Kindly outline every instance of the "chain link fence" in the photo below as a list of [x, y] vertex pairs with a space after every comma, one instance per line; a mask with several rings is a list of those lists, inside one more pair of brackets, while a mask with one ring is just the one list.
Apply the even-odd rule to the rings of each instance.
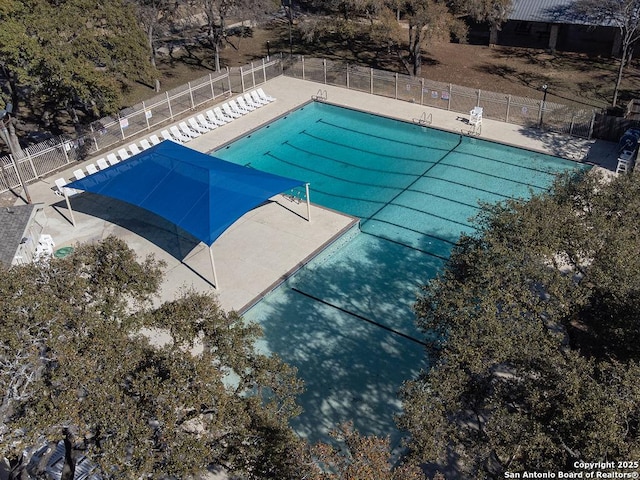
[[591, 139], [596, 111], [592, 109], [579, 109], [560, 104], [459, 86], [370, 68], [322, 59], [280, 55], [236, 68], [228, 68], [225, 72], [208, 75], [166, 92], [90, 124], [83, 133], [76, 136], [61, 136], [25, 148], [21, 159], [10, 156], [0, 157], [0, 193], [19, 187], [22, 181], [29, 183], [91, 156], [168, 124], [186, 113], [199, 109], [204, 105], [235, 93], [242, 93], [281, 75], [327, 84], [465, 114], [476, 106], [482, 106], [485, 118], [526, 126], [543, 126], [548, 130]]
[[81, 134], [74, 136], [59, 136], [25, 148], [19, 158], [11, 155], [0, 157], [0, 194], [21, 185], [21, 180], [27, 184], [66, 167], [76, 161], [82, 161], [99, 152], [107, 150], [149, 133], [173, 122], [188, 112], [199, 110], [205, 105], [223, 97], [249, 90], [275, 77], [282, 75], [282, 62], [279, 56], [272, 59], [264, 59], [239, 68], [229, 68], [223, 72], [210, 74], [181, 86], [157, 95], [134, 106], [123, 110], [114, 115], [103, 118], [88, 125]]
[[592, 108], [578, 108], [556, 103], [523, 97], [464, 87], [448, 83], [437, 82], [426, 79], [339, 62], [323, 59], [294, 56], [283, 62], [283, 74], [288, 76], [346, 88], [414, 103], [430, 107], [443, 109], [467, 115], [470, 110], [477, 106], [483, 107], [483, 117], [529, 127], [543, 127], [547, 130], [584, 138], [591, 138], [597, 110]]

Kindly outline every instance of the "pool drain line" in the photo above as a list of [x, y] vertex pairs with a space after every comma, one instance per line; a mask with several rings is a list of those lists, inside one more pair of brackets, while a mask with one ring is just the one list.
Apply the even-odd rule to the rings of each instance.
[[292, 286], [291, 290], [308, 298], [359, 319], [402, 337], [413, 342], [424, 346], [428, 346], [427, 343], [418, 339], [375, 321], [354, 312], [352, 312], [344, 308], [326, 301], [320, 298], [300, 290]]

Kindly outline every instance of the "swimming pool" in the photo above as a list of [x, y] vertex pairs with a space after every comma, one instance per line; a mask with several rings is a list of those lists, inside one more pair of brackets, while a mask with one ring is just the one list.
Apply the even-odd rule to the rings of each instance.
[[424, 338], [416, 329], [411, 308], [421, 287], [441, 269], [460, 233], [474, 231], [470, 220], [478, 211], [478, 201], [493, 202], [545, 191], [558, 173], [572, 168], [587, 168], [568, 160], [322, 103], [313, 102], [214, 152], [215, 156], [237, 163], [310, 182], [312, 202], [362, 218], [360, 229], [337, 242], [245, 314], [245, 318], [262, 324], [265, 335], [258, 348], [276, 353], [298, 369], [299, 376], [305, 380], [307, 390], [299, 399], [305, 412], [292, 423], [296, 430], [311, 441], [325, 439], [327, 430], [351, 419], [362, 433], [399, 437], [392, 418], [402, 407], [395, 394], [403, 381], [414, 377], [424, 366]]

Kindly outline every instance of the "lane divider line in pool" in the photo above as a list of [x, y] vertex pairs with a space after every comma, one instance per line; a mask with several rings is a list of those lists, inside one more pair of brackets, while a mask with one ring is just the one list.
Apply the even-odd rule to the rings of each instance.
[[519, 184], [545, 191], [549, 191], [549, 188], [545, 187], [541, 187], [537, 185], [524, 182], [505, 177], [500, 176], [484, 172], [467, 167], [446, 163], [442, 163], [442, 165], [479, 174], [506, 181]]
[[[455, 246], [458, 240], [455, 241], [440, 237], [436, 235], [417, 230], [404, 225], [398, 224], [391, 221], [378, 219], [372, 219], [371, 222], [381, 223], [395, 227], [403, 230], [407, 230], [414, 233], [439, 241]], [[383, 237], [378, 234], [370, 232], [366, 232], [360, 229], [361, 232], [373, 236], [377, 236], [381, 238], [389, 238]], [[421, 251], [419, 248], [407, 245], [408, 248], [412, 248]], [[399, 242], [389, 239], [390, 241]]]
[[502, 197], [508, 199], [515, 198], [511, 195], [507, 195], [489, 190], [485, 189], [475, 186], [439, 177], [431, 176], [426, 174], [423, 178], [440, 181], [451, 184], [465, 187], [474, 190], [482, 191], [482, 192]]
[[[388, 174], [410, 176], [415, 176], [415, 173], [411, 173], [394, 171], [375, 168], [367, 167], [344, 161], [336, 158], [299, 147], [286, 140], [281, 144], [308, 155], [328, 160], [357, 169]], [[416, 160], [399, 157], [404, 160], [418, 162]], [[422, 164], [431, 162], [421, 161]], [[390, 156], [388, 157], [392, 158], [394, 157]]]
[[[408, 189], [407, 192], [408, 192], [429, 197], [431, 197], [454, 203], [477, 210], [481, 209], [480, 208], [479, 204], [472, 204], [457, 200], [433, 193], [417, 189]], [[397, 205], [403, 205], [401, 204], [394, 204]]]
[[[435, 149], [432, 147], [427, 145], [393, 139], [385, 136], [377, 135], [355, 129], [344, 127], [346, 126], [331, 123], [326, 121], [321, 118], [316, 121], [316, 123], [320, 123], [343, 130], [369, 137], [381, 139], [390, 142], [422, 148]], [[438, 150], [447, 151], [443, 148]], [[458, 144], [455, 148], [460, 144]]]
[[[405, 205], [398, 203], [393, 203], [389, 202], [386, 206], [391, 206], [399, 208], [403, 208], [411, 211], [440, 219], [449, 222], [466, 227], [470, 228], [474, 228], [473, 225], [460, 221], [456, 220], [440, 215], [433, 213], [431, 213], [421, 209]], [[367, 220], [379, 221], [381, 219], [371, 217]]]
[[432, 169], [436, 166], [456, 149], [460, 146], [463, 140], [463, 136], [460, 134], [458, 143], [452, 149], [447, 152], [439, 159], [431, 165], [419, 176], [415, 180], [405, 187], [384, 205], [377, 210], [374, 214], [365, 219], [361, 220], [361, 225], [365, 224], [369, 219], [372, 219], [383, 210], [386, 206], [394, 201], [401, 195], [412, 187]]
[[448, 261], [450, 257], [446, 257], [429, 251], [421, 248], [412, 246], [402, 242], [390, 238], [383, 235], [373, 233], [365, 231], [361, 231], [362, 234], [383, 240], [400, 246], [406, 248], [434, 257], [444, 261]]
[[299, 165], [293, 162], [286, 160], [275, 155], [269, 151], [263, 154], [264, 156], [268, 156], [284, 164], [293, 166], [299, 169], [304, 170], [336, 180], [345, 183], [364, 186], [368, 187], [372, 187], [381, 189], [398, 190], [402, 189], [399, 187], [394, 187], [385, 185], [381, 185], [364, 182], [360, 182], [352, 180], [347, 180], [339, 176], [329, 174], [325, 172], [318, 170]]
[[544, 170], [537, 168], [529, 166], [525, 166], [517, 163], [514, 163], [485, 156], [476, 154], [474, 153], [466, 152], [463, 154], [473, 157], [492, 162], [500, 163], [518, 168], [524, 169], [552, 176], [559, 174], [551, 170]]
[[294, 287], [290, 289], [297, 293], [322, 304], [330, 307], [354, 317], [376, 326], [399, 336], [416, 343], [424, 346], [428, 346], [428, 343], [392, 328], [375, 321], [356, 313], [334, 304]]
[[[307, 130], [302, 130], [299, 134], [310, 137], [319, 142], [328, 143], [337, 146], [365, 153], [376, 156], [388, 158], [395, 160], [399, 159], [424, 164], [426, 160], [401, 156], [397, 153], [391, 154], [385, 154], [360, 148], [354, 145], [346, 144], [318, 136], [308, 132]], [[425, 146], [421, 148], [429, 148], [438, 151], [446, 151], [446, 149], [433, 148]]]

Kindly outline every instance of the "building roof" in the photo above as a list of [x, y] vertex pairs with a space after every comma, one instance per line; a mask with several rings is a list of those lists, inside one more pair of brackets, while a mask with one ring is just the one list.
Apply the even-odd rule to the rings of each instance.
[[36, 212], [42, 208], [44, 204], [30, 204], [0, 208], [0, 263], [7, 267], [11, 266], [19, 246], [22, 242], [31, 221]]
[[[576, 0], [512, 0], [512, 10], [508, 20], [550, 23], [565, 24], [594, 25], [594, 21], [588, 19], [583, 15], [579, 15], [571, 8]], [[611, 26], [610, 23], [601, 23], [598, 25], [607, 26]]]

